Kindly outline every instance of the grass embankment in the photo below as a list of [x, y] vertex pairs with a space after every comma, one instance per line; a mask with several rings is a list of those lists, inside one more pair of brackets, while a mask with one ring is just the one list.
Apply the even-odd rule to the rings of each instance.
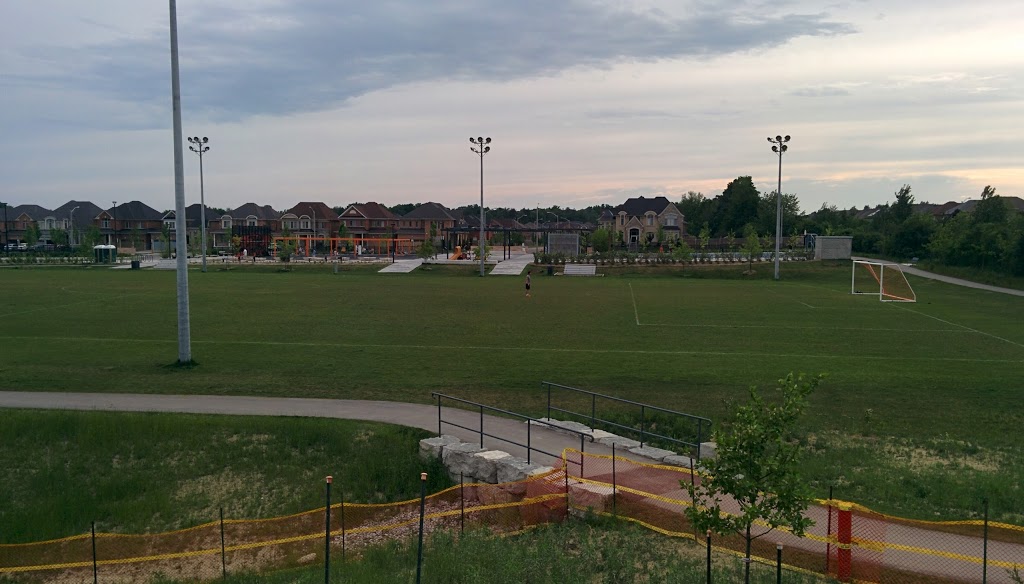
[[222, 506], [227, 519], [266, 518], [323, 507], [325, 493], [324, 476], [335, 476], [333, 502], [338, 502], [343, 491], [347, 502], [376, 503], [406, 500], [419, 496], [419, 472], [428, 471], [430, 493], [451, 485], [438, 463], [418, 459], [418, 440], [428, 435], [426, 431], [384, 424], [328, 419], [91, 412], [59, 412], [0, 410], [0, 493], [0, 544], [38, 541], [89, 532], [91, 521], [96, 521], [97, 532], [154, 533], [215, 521]]
[[[543, 526], [515, 536], [500, 537], [480, 532], [468, 532], [461, 538], [445, 533], [435, 535], [426, 542], [422, 571], [423, 582], [428, 584], [457, 582], [463, 584], [503, 582], [528, 582], [532, 584], [592, 584], [598, 582], [621, 584], [648, 582], [690, 584], [704, 581], [706, 570], [704, 548], [692, 542], [671, 539], [634, 526], [606, 521], [597, 522], [571, 521], [564, 524]], [[359, 560], [346, 562], [332, 561], [332, 581], [354, 584], [404, 584], [415, 579], [417, 550], [416, 541], [393, 542], [365, 550]], [[314, 567], [263, 574], [232, 575], [223, 581], [229, 584], [312, 584], [324, 581], [323, 564]], [[714, 582], [743, 582], [742, 561], [733, 556], [715, 553], [713, 560]], [[767, 584], [776, 582], [775, 568], [754, 563], [751, 582], [757, 584]], [[810, 584], [831, 581], [786, 571], [783, 581], [794, 584]], [[175, 580], [160, 580], [159, 584], [175, 584]]]
[[174, 272], [60, 268], [8, 270], [0, 280], [0, 384], [6, 389], [252, 395], [429, 401], [430, 391], [440, 391], [531, 414], [544, 414], [544, 379], [721, 420], [730, 400], [744, 400], [749, 385], [767, 386], [790, 371], [829, 374], [815, 395], [808, 425], [814, 454], [805, 471], [820, 497], [836, 484], [835, 495], [892, 513], [927, 519], [960, 519], [978, 515], [982, 497], [991, 499], [990, 518], [1024, 524], [1024, 444], [1014, 438], [1024, 424], [1019, 381], [1024, 373], [1024, 313], [1022, 299], [910, 277], [919, 299], [917, 304], [880, 303], [876, 298], [850, 295], [850, 263], [784, 263], [781, 282], [771, 281], [772, 264], [755, 264], [756, 276], [743, 276], [747, 265], [598, 267], [603, 278], [548, 277], [537, 269], [532, 299], [524, 298], [520, 278], [476, 277], [474, 267], [438, 266], [404, 275], [377, 275], [375, 267], [346, 267], [336, 276], [331, 266], [296, 266], [288, 273], [275, 266], [234, 266], [230, 271], [190, 272], [193, 355], [200, 365], [187, 371], [166, 366], [177, 357]]

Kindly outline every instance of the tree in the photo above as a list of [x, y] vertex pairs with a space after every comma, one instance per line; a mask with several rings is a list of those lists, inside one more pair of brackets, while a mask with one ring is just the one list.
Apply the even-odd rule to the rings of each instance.
[[708, 223], [705, 223], [699, 232], [698, 239], [700, 251], [700, 261], [706, 261], [708, 252], [707, 251], [709, 244], [711, 235], [711, 231]]
[[754, 185], [750, 176], [742, 176], [731, 181], [723, 192], [716, 200], [718, 201], [714, 219], [712, 223], [712, 230], [717, 234], [738, 230], [748, 223], [757, 222], [760, 194]]
[[417, 256], [420, 258], [425, 260], [433, 257], [437, 254], [432, 240], [426, 239], [417, 249]]
[[592, 245], [595, 252], [605, 253], [611, 249], [611, 232], [604, 228], [599, 228], [592, 233], [591, 238]]
[[90, 225], [85, 231], [81, 233], [79, 244], [79, 248], [80, 254], [89, 257], [93, 254], [93, 249], [103, 238], [101, 231], [94, 225]]
[[53, 243], [60, 248], [68, 247], [69, 242], [69, 235], [68, 231], [60, 228], [55, 228], [50, 230], [50, 238]]
[[744, 230], [744, 242], [742, 248], [743, 252], [748, 256], [748, 274], [753, 274], [752, 263], [754, 256], [760, 257], [762, 250], [760, 238], [753, 224], [747, 224]]
[[716, 204], [713, 200], [707, 198], [701, 193], [693, 191], [688, 191], [677, 204], [677, 207], [683, 215], [685, 222], [690, 225], [702, 225], [711, 221]]
[[25, 242], [28, 248], [34, 247], [41, 237], [40, 229], [37, 222], [29, 222], [25, 232]]
[[169, 222], [163, 222], [161, 229], [161, 235], [162, 249], [161, 256], [166, 259], [171, 257], [170, 239], [171, 229]]
[[[754, 386], [749, 390], [749, 403], [735, 408], [733, 418], [721, 426], [713, 435], [717, 448], [716, 457], [702, 459], [699, 468], [705, 473], [699, 484], [681, 481], [681, 486], [687, 490], [693, 502], [686, 510], [686, 515], [698, 530], [710, 530], [723, 535], [736, 531], [745, 538], [747, 559], [745, 581], [749, 583], [749, 562], [752, 541], [779, 527], [789, 528], [794, 535], [801, 536], [814, 522], [803, 514], [812, 499], [809, 487], [800, 475], [802, 448], [798, 440], [798, 423], [808, 407], [808, 397], [825, 376], [821, 375], [808, 379], [791, 373], [778, 381], [776, 403], [768, 403]], [[768, 526], [763, 532], [753, 536], [752, 529], [755, 522]], [[722, 508], [729, 505], [730, 512]]]

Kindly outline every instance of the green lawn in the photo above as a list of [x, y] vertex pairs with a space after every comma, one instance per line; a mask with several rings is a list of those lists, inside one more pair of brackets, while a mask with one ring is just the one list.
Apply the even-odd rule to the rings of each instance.
[[329, 268], [238, 268], [230, 271], [190, 272], [193, 354], [199, 366], [188, 371], [167, 366], [176, 360], [175, 273], [71, 268], [3, 269], [0, 279], [0, 389], [264, 395], [429, 401], [430, 391], [442, 391], [529, 413], [540, 413], [544, 397], [538, 382], [549, 380], [720, 419], [730, 399], [742, 399], [749, 385], [768, 385], [789, 371], [829, 374], [812, 401], [809, 477], [822, 497], [834, 483], [835, 494], [882, 510], [927, 518], [961, 518], [978, 513], [982, 496], [992, 499], [992, 516], [1024, 524], [1024, 447], [1016, 437], [1024, 425], [1020, 379], [1024, 378], [1024, 299], [911, 278], [918, 304], [879, 303], [876, 298], [849, 295], [850, 265], [784, 264], [782, 282], [770, 281], [771, 265], [760, 265], [758, 277], [743, 278], [744, 265], [719, 268], [623, 267], [602, 278], [535, 277], [533, 299], [524, 299], [521, 278], [473, 277], [473, 268], [436, 268], [407, 275], [380, 275], [365, 269], [334, 274]]
[[93, 520], [98, 532], [151, 533], [194, 526], [216, 520], [222, 507], [227, 519], [267, 518], [306, 511], [324, 505], [326, 475], [335, 476], [334, 503], [344, 491], [345, 501], [365, 503], [395, 502], [419, 496], [419, 472], [428, 471], [430, 493], [451, 485], [439, 462], [424, 463], [418, 456], [418, 440], [428, 435], [426, 431], [392, 425], [348, 420], [138, 413], [0, 410], [0, 493], [0, 543], [16, 543], [51, 539], [89, 532]]

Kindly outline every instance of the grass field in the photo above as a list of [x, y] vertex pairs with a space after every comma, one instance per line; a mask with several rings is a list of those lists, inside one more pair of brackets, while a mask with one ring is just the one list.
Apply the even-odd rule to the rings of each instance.
[[93, 520], [99, 532], [152, 533], [194, 526], [216, 520], [222, 507], [227, 519], [266, 518], [306, 511], [324, 505], [324, 476], [335, 476], [334, 503], [343, 491], [348, 502], [375, 503], [405, 500], [419, 496], [419, 472], [428, 471], [430, 493], [451, 485], [439, 462], [426, 463], [418, 458], [418, 440], [429, 435], [422, 430], [384, 424], [347, 420], [95, 412], [0, 410], [0, 493], [0, 543], [24, 543], [88, 533]]
[[519, 278], [473, 277], [471, 268], [441, 268], [404, 275], [381, 275], [360, 269], [336, 275], [328, 268], [293, 269], [256, 268], [190, 273], [193, 354], [199, 366], [188, 371], [169, 366], [176, 358], [174, 272], [55, 268], [2, 270], [0, 281], [0, 389], [268, 395], [428, 401], [430, 391], [442, 391], [529, 413], [541, 413], [543, 379], [721, 419], [731, 399], [742, 399], [750, 385], [767, 385], [790, 371], [829, 374], [813, 399], [808, 476], [822, 497], [834, 483], [835, 494], [882, 510], [927, 518], [961, 518], [978, 513], [982, 496], [991, 499], [993, 517], [1024, 524], [1024, 446], [1017, 437], [1024, 422], [1021, 381], [1024, 376], [1024, 300], [911, 277], [919, 303], [892, 304], [849, 294], [849, 265], [785, 264], [781, 283], [770, 281], [771, 265], [759, 266], [759, 277], [742, 278], [743, 265], [720, 268], [623, 268], [604, 278], [535, 277], [533, 299], [524, 299]]

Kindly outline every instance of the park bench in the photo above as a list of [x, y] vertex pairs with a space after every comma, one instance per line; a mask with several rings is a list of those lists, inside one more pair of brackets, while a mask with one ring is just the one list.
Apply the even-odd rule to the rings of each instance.
[[590, 264], [566, 264], [564, 268], [563, 275], [568, 276], [596, 276], [596, 265]]

